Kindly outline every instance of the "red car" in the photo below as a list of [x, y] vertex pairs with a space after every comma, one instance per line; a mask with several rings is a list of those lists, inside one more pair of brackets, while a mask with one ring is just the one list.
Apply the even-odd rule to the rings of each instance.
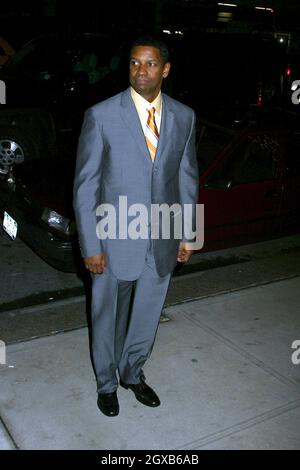
[[300, 224], [300, 130], [273, 118], [273, 122], [257, 127], [248, 126], [240, 132], [202, 121], [199, 127], [198, 152], [200, 171], [200, 202], [204, 204], [205, 222], [205, 233], [204, 250], [209, 250], [247, 243], [277, 236], [299, 230]]

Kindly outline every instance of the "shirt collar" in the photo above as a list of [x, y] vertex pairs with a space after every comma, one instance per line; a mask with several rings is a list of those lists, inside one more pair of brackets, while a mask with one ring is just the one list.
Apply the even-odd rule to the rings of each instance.
[[162, 97], [161, 90], [159, 93], [155, 99], [155, 100], [150, 103], [150, 102], [145, 99], [132, 88], [134, 87], [130, 87], [131, 95], [133, 100], [135, 104], [138, 108], [145, 108], [143, 109], [148, 110], [153, 107], [155, 108], [155, 112], [159, 115], [161, 114], [162, 102]]

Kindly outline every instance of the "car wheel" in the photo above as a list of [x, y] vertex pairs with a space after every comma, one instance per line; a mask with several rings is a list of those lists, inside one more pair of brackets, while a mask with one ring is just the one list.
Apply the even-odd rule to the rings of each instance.
[[34, 145], [29, 138], [18, 131], [15, 131], [2, 129], [0, 132], [0, 166], [8, 167], [14, 164], [22, 163], [25, 159], [32, 159], [36, 158], [36, 150]]

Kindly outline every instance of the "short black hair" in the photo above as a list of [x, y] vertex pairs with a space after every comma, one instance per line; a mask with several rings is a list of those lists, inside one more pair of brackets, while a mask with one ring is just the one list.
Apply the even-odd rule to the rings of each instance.
[[157, 48], [160, 52], [160, 54], [165, 64], [169, 61], [169, 51], [167, 45], [159, 38], [152, 36], [144, 36], [135, 40], [132, 45], [130, 49], [130, 55], [132, 54], [132, 50], [136, 47], [141, 46], [148, 46]]

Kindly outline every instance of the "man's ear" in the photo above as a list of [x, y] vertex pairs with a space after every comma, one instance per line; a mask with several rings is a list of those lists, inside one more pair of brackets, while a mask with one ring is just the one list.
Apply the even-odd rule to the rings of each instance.
[[171, 66], [170, 62], [166, 62], [165, 66], [164, 64], [163, 73], [163, 78], [166, 78], [169, 74]]

